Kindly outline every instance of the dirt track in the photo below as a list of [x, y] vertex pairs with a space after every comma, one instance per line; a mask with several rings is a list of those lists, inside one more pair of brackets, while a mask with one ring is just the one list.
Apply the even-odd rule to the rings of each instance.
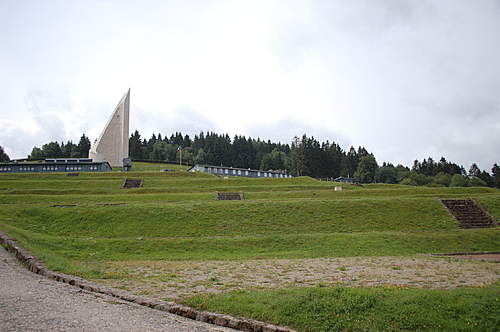
[[30, 272], [20, 265], [14, 257], [0, 247], [0, 331], [146, 331], [235, 331], [231, 329], [218, 327], [122, 301], [105, 295], [90, 293], [63, 283], [50, 280]]
[[413, 257], [360, 257], [297, 259], [280, 259], [237, 261], [189, 261], [185, 262], [169, 261], [147, 261], [107, 262], [106, 271], [111, 278], [97, 281], [106, 285], [124, 289], [135, 294], [150, 297], [175, 299], [192, 296], [201, 293], [220, 293], [238, 289], [253, 290], [257, 289], [326, 285], [341, 285], [349, 287], [366, 287], [389, 286], [440, 289], [448, 289], [464, 287], [480, 287], [497, 283], [500, 275], [500, 264], [492, 262], [462, 259], [456, 256], [447, 257], [443, 256], [435, 257], [422, 255]]

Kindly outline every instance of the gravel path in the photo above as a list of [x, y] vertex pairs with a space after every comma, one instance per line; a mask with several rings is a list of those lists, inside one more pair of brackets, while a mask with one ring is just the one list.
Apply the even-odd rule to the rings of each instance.
[[351, 257], [296, 259], [273, 259], [234, 261], [143, 261], [107, 262], [98, 266], [107, 274], [121, 276], [119, 278], [92, 280], [98, 283], [117, 288], [124, 289], [133, 294], [161, 299], [168, 297], [173, 300], [203, 293], [221, 293], [240, 289], [249, 290], [309, 286], [321, 284], [325, 286], [338, 285], [349, 287], [366, 287], [389, 286], [440, 289], [448, 289], [466, 287], [478, 287], [498, 283], [500, 274], [500, 263], [464, 260], [457, 256], [432, 256], [420, 255], [413, 257]]
[[30, 272], [20, 265], [16, 259], [2, 248], [0, 248], [0, 331], [139, 331], [235, 331], [231, 329], [218, 327], [123, 301], [105, 295], [92, 293], [58, 282], [50, 280]]

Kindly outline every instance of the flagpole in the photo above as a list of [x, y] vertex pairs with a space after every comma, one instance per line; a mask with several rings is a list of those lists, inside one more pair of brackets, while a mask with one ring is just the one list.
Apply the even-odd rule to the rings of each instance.
[[182, 166], [182, 149], [183, 148], [179, 147], [180, 157], [180, 166]]

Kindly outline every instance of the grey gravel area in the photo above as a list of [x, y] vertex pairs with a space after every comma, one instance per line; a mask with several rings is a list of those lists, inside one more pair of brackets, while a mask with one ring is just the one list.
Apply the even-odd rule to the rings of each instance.
[[32, 273], [26, 269], [10, 254], [0, 247], [0, 331], [4, 332], [11, 331], [181, 331], [236, 331], [231, 329], [214, 326], [120, 300], [105, 295], [88, 292], [69, 285], [47, 279], [39, 275]]

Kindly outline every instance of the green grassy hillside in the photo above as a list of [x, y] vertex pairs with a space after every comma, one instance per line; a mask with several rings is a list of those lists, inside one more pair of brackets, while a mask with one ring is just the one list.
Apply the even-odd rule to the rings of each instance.
[[[145, 285], [159, 293], [165, 288], [178, 294], [188, 287], [196, 295], [195, 284], [206, 288], [238, 289], [238, 284], [223, 285], [210, 270], [213, 262], [230, 260], [239, 265], [267, 259], [281, 259], [307, 275], [303, 262], [312, 259], [355, 257], [367, 260], [374, 256], [398, 256], [414, 260], [418, 271], [428, 264], [419, 254], [449, 252], [500, 251], [500, 228], [462, 230], [439, 201], [445, 198], [476, 198], [498, 221], [500, 217], [500, 190], [482, 187], [462, 188], [435, 188], [377, 184], [362, 187], [316, 180], [306, 177], [287, 179], [256, 179], [236, 177], [223, 178], [201, 173], [189, 173], [177, 165], [135, 163], [134, 172], [82, 173], [77, 177], [69, 177], [64, 174], [0, 174], [0, 230], [17, 239], [52, 269], [104, 282], [116, 279], [114, 286], [135, 290], [136, 294], [157, 296], [155, 293], [141, 293]], [[291, 326], [303, 331], [358, 330], [491, 330], [498, 326], [498, 288], [444, 291], [409, 289], [348, 289], [321, 285], [315, 288], [290, 288], [273, 291], [240, 291], [219, 295], [200, 295], [181, 301], [205, 310], [219, 311]], [[245, 201], [214, 201], [216, 191], [244, 192]], [[139, 178], [144, 180], [143, 188], [121, 189], [124, 178]], [[493, 262], [491, 266], [469, 265], [463, 269], [481, 268], [484, 273], [498, 273]], [[177, 274], [191, 270], [201, 273], [187, 280]], [[223, 272], [238, 281], [241, 270]], [[438, 278], [454, 280], [456, 271]], [[266, 288], [264, 281], [249, 290]], [[414, 273], [418, 283], [420, 273], [433, 273], [428, 270]], [[336, 279], [331, 277], [324, 281], [333, 286]], [[159, 271], [161, 266], [172, 266], [171, 270]], [[335, 185], [343, 186], [343, 191], [333, 191]], [[402, 269], [395, 262], [390, 271]], [[346, 267], [339, 267], [339, 273], [348, 272]], [[190, 264], [198, 268], [182, 268]]]
[[[334, 183], [321, 182], [305, 177], [286, 179], [257, 179], [234, 177], [226, 179], [202, 173], [136, 171], [129, 173], [117, 172], [89, 174], [82, 173], [77, 177], [68, 177], [64, 174], [1, 174], [0, 179], [0, 228], [19, 239], [27, 247], [45, 259], [50, 266], [85, 276], [91, 276], [79, 265], [108, 260], [139, 260], [144, 259], [175, 260], [280, 258], [296, 258], [380, 255], [409, 255], [435, 252], [500, 250], [499, 229], [475, 230], [461, 230], [440, 203], [438, 198], [475, 197], [496, 217], [500, 217], [500, 192], [490, 188], [431, 188], [394, 185], [367, 185], [363, 187], [343, 185], [344, 190], [338, 193], [333, 190]], [[215, 191], [244, 191], [245, 201], [214, 201]], [[121, 189], [125, 177], [144, 179], [144, 188]]]

